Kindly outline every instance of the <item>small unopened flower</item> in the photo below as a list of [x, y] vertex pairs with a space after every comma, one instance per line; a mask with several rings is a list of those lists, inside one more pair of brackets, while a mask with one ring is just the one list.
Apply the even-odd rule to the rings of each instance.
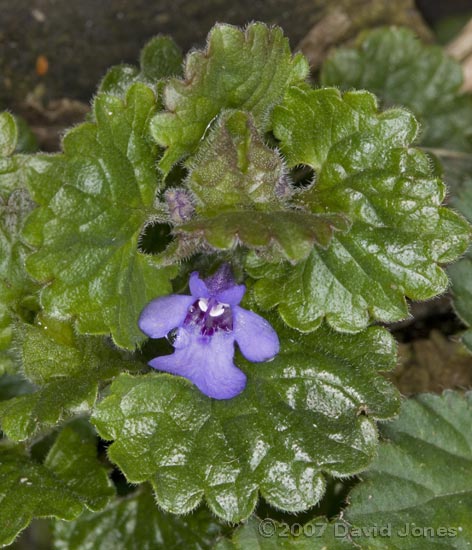
[[218, 399], [229, 399], [241, 393], [246, 385], [246, 376], [233, 362], [235, 341], [241, 352], [249, 361], [260, 362], [273, 358], [279, 352], [279, 342], [276, 332], [266, 320], [254, 313], [238, 306], [246, 290], [244, 285], [235, 285], [229, 265], [225, 264], [212, 276], [203, 281], [197, 272], [191, 274], [189, 283], [191, 295], [172, 295], [158, 298], [152, 301], [144, 308], [139, 320], [139, 327], [147, 335], [153, 338], [167, 337], [175, 349], [173, 354], [154, 358], [149, 364], [153, 368], [182, 376], [190, 380], [206, 395]]
[[171, 220], [174, 224], [181, 224], [187, 222], [192, 216], [195, 209], [191, 197], [187, 191], [182, 189], [168, 189], [164, 195], [168, 207]]

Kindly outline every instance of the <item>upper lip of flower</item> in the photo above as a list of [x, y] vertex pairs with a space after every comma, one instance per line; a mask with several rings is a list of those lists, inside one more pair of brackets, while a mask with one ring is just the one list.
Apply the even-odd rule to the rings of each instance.
[[211, 397], [222, 399], [233, 397], [241, 392], [246, 384], [246, 375], [233, 364], [234, 342], [238, 343], [241, 353], [249, 360], [255, 362], [265, 361], [274, 357], [279, 352], [279, 341], [276, 333], [267, 321], [253, 312], [238, 306], [245, 292], [245, 286], [235, 284], [229, 266], [224, 265], [211, 277], [205, 280], [201, 279], [196, 271], [191, 274], [189, 282], [191, 296], [171, 295], [155, 299], [144, 308], [139, 320], [139, 327], [144, 333], [153, 338], [165, 337], [172, 330], [178, 328], [176, 339], [174, 343], [175, 350], [172, 355], [154, 358], [149, 364], [155, 368], [184, 376], [196, 384], [202, 392]]
[[222, 268], [215, 273], [216, 274], [210, 277], [205, 281], [200, 278], [198, 272], [193, 272], [190, 277], [189, 284], [191, 294], [196, 298], [202, 298], [207, 299], [214, 298], [217, 302], [227, 304], [231, 306], [238, 305], [242, 299], [246, 290], [245, 285], [236, 285], [233, 280], [230, 269], [225, 267], [228, 264], [223, 264]]

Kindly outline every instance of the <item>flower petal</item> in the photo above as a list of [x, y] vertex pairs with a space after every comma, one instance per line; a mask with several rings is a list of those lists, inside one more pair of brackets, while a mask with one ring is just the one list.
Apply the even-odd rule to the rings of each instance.
[[203, 337], [194, 333], [189, 333], [189, 343], [186, 347], [176, 349], [172, 355], [158, 357], [150, 361], [149, 365], [154, 368], [185, 377], [194, 383], [205, 395], [217, 399], [229, 399], [241, 393], [246, 385], [246, 375], [233, 364], [234, 348], [234, 339], [232, 334], [217, 333], [211, 337]]
[[233, 309], [233, 326], [234, 336], [242, 353], [249, 361], [260, 362], [273, 358], [278, 352], [280, 348], [279, 340], [277, 334], [270, 324], [260, 316], [251, 311], [235, 306]]
[[217, 293], [215, 298], [220, 302], [228, 304], [232, 306], [238, 305], [242, 299], [245, 293], [246, 289], [245, 285], [234, 285], [227, 289]]
[[138, 322], [140, 330], [152, 338], [161, 338], [166, 336], [169, 331], [183, 324], [189, 308], [195, 300], [193, 296], [179, 295], [169, 295], [152, 300], [142, 311]]
[[192, 272], [191, 276], [190, 274], [189, 284], [191, 295], [195, 298], [210, 298], [210, 293], [205, 283], [199, 276], [198, 272]]

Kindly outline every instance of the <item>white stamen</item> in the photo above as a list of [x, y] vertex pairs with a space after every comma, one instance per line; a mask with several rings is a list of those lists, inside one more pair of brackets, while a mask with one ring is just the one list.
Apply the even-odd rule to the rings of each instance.
[[212, 317], [216, 317], [220, 316], [224, 313], [225, 309], [225, 304], [221, 303], [218, 303], [218, 304], [212, 307], [209, 314], [211, 318]]
[[204, 312], [206, 312], [208, 308], [208, 300], [204, 298], [200, 298], [198, 302], [198, 305], [200, 309]]

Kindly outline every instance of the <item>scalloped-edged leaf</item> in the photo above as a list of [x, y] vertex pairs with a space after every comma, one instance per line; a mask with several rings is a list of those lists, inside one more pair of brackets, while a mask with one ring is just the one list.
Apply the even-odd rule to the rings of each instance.
[[180, 517], [161, 511], [156, 504], [151, 491], [145, 485], [135, 493], [122, 499], [116, 499], [103, 511], [96, 513], [86, 513], [73, 522], [56, 521], [54, 525], [54, 550], [113, 550], [117, 548], [148, 550], [205, 550], [213, 547], [213, 543], [220, 533], [221, 527], [207, 509], [202, 508], [191, 514]]
[[299, 511], [316, 504], [324, 493], [325, 481], [323, 472], [348, 476], [365, 468], [376, 452], [377, 436], [374, 418], [389, 418], [396, 413], [398, 402], [396, 391], [377, 371], [390, 369], [395, 361], [395, 345], [389, 334], [381, 328], [372, 328], [361, 334], [350, 336], [337, 334], [324, 329], [300, 341], [298, 333], [292, 332], [282, 339], [282, 350], [273, 361], [255, 365], [239, 359], [238, 363], [248, 375], [248, 385], [243, 393], [230, 400], [217, 401], [206, 397], [185, 379], [165, 374], [150, 374], [143, 376], [119, 375], [112, 384], [109, 395], [97, 406], [92, 418], [99, 433], [105, 440], [114, 440], [108, 451], [108, 457], [120, 467], [130, 482], [150, 481], [154, 486], [158, 504], [171, 513], [185, 513], [196, 507], [204, 496], [212, 512], [227, 520], [238, 521], [248, 517], [253, 510], [260, 492], [269, 503], [287, 511]]
[[64, 154], [42, 158], [42, 165], [30, 182], [33, 198], [40, 206], [29, 219], [26, 231], [27, 239], [40, 249], [27, 258], [27, 268], [32, 276], [48, 284], [41, 292], [41, 304], [46, 311], [56, 317], [75, 316], [79, 331], [94, 334], [112, 334], [114, 341], [121, 347], [132, 349], [144, 338], [137, 325], [138, 316], [145, 304], [155, 297], [171, 292], [169, 277], [175, 273], [174, 268], [158, 268], [156, 258], [138, 251], [138, 239], [147, 219], [155, 213], [153, 206], [156, 192], [162, 184], [156, 170], [156, 146], [150, 143], [147, 133], [148, 121], [155, 111], [155, 96], [145, 85], [137, 83], [130, 88], [125, 102], [115, 96], [103, 94], [97, 96], [94, 103], [95, 123], [85, 123], [70, 131], [64, 139]]
[[111, 347], [101, 337], [86, 337], [76, 335], [70, 324], [42, 318], [37, 325], [17, 324], [15, 347], [25, 378], [36, 385], [35, 390], [0, 403], [0, 422], [2, 429], [9, 438], [16, 441], [22, 441], [32, 436], [39, 431], [52, 427], [72, 415], [88, 412], [93, 406], [97, 397], [99, 383], [115, 376], [121, 371], [135, 368], [135, 363], [123, 359], [119, 352]]
[[25, 307], [29, 296], [36, 291], [37, 287], [26, 274], [24, 266], [25, 257], [30, 250], [21, 237], [21, 233], [25, 219], [32, 209], [32, 202], [25, 186], [31, 164], [31, 160], [27, 156], [13, 154], [17, 146], [18, 131], [14, 118], [8, 113], [0, 113], [0, 120], [0, 373], [13, 369], [11, 354], [8, 350], [11, 344], [13, 314]]
[[215, 550], [246, 550], [250, 549], [265, 550], [289, 550], [293, 549], [304, 550], [347, 550], [357, 548], [344, 536], [345, 530], [341, 523], [332, 524], [322, 517], [318, 517], [303, 524], [296, 522], [289, 524], [276, 521], [270, 518], [261, 519], [257, 517], [251, 517], [247, 522], [236, 529], [230, 539], [223, 539], [215, 546]]
[[[472, 152], [472, 94], [462, 94], [460, 89], [463, 81], [462, 67], [458, 62], [448, 57], [441, 47], [421, 44], [408, 29], [382, 29], [370, 32], [361, 37], [356, 49], [342, 49], [337, 51], [324, 63], [321, 73], [321, 79], [324, 84], [345, 87], [366, 88], [374, 92], [388, 105], [404, 105], [410, 108], [422, 124], [422, 131], [418, 139], [424, 145], [436, 147], [433, 151], [443, 163], [446, 181], [450, 187], [453, 197], [452, 203], [471, 221], [470, 201], [471, 157], [463, 152]], [[457, 312], [468, 325], [472, 323], [470, 290], [472, 274], [469, 256], [449, 269]], [[464, 342], [472, 350], [472, 332], [468, 330], [463, 336]]]
[[191, 191], [194, 211], [194, 218], [176, 228], [177, 238], [187, 242], [193, 238], [196, 251], [200, 242], [221, 250], [230, 250], [238, 244], [259, 250], [270, 248], [290, 261], [304, 259], [310, 252], [315, 242], [324, 248], [328, 245], [334, 231], [346, 231], [350, 225], [343, 216], [336, 214], [312, 213], [305, 209], [290, 207], [290, 199], [294, 191], [288, 180], [283, 160], [278, 152], [267, 147], [258, 133], [252, 117], [247, 113], [236, 111], [223, 115], [202, 146], [196, 159], [189, 163], [189, 173], [185, 186]]
[[388, 105], [403, 105], [411, 109], [419, 119], [422, 125], [421, 142], [426, 145], [470, 151], [472, 144], [472, 96], [461, 93], [460, 89], [463, 81], [462, 67], [458, 62], [448, 57], [440, 46], [422, 44], [408, 28], [390, 28], [371, 31], [361, 36], [356, 49], [338, 49], [324, 63], [321, 73], [321, 81], [324, 85], [339, 86], [344, 89], [355, 88], [360, 89], [365, 88], [379, 96]]
[[[385, 425], [382, 431], [389, 440], [380, 446], [378, 458], [367, 471], [362, 474], [363, 481], [355, 487], [350, 496], [350, 504], [343, 515], [352, 526], [350, 531], [354, 541], [366, 550], [460, 550], [472, 547], [472, 433], [472, 394], [465, 396], [452, 392], [447, 392], [441, 396], [425, 394], [403, 402], [400, 416], [393, 422]], [[390, 535], [377, 536], [372, 535], [374, 529]]]
[[0, 445], [0, 545], [9, 545], [34, 517], [54, 517], [71, 520], [77, 517], [86, 509], [97, 511], [106, 506], [114, 493], [113, 487], [107, 476], [106, 468], [96, 459], [96, 438], [91, 426], [79, 420], [70, 424], [62, 430], [46, 457], [43, 465], [28, 457], [21, 446], [13, 446], [3, 440]]
[[99, 87], [98, 92], [114, 95], [124, 98], [131, 85], [137, 82], [142, 82], [149, 85], [153, 89], [164, 79], [173, 76], [181, 76], [183, 59], [180, 49], [170, 37], [160, 35], [153, 38], [145, 45], [140, 54], [140, 68], [129, 65], [121, 65], [115, 66], [108, 70]]
[[315, 169], [316, 177], [314, 184], [299, 195], [299, 200], [314, 212], [331, 212], [345, 215], [353, 224], [346, 234], [334, 234], [329, 247], [325, 250], [315, 247], [308, 258], [295, 266], [285, 265], [284, 269], [254, 257], [249, 259], [248, 268], [251, 275], [259, 279], [255, 286], [255, 298], [264, 309], [279, 305], [279, 312], [288, 325], [303, 331], [315, 330], [325, 318], [334, 329], [351, 332], [365, 328], [371, 317], [391, 323], [408, 315], [405, 296], [417, 300], [428, 299], [445, 290], [448, 284], [447, 276], [438, 264], [454, 260], [465, 250], [469, 241], [470, 230], [466, 221], [451, 210], [440, 206], [445, 194], [444, 184], [433, 175], [427, 155], [408, 146], [417, 133], [417, 124], [411, 113], [398, 109], [377, 113], [375, 98], [369, 92], [348, 92], [343, 95], [336, 89], [306, 90], [292, 88], [283, 103], [274, 110], [274, 132], [290, 165], [305, 164]]
[[193, 51], [186, 57], [183, 80], [171, 79], [164, 91], [164, 101], [167, 112], [157, 114], [152, 121], [151, 130], [157, 143], [168, 148], [160, 163], [161, 169], [167, 174], [173, 164], [195, 150], [212, 121], [225, 109], [239, 109], [251, 112], [259, 130], [264, 131], [270, 128], [270, 111], [282, 98], [288, 86], [303, 81], [308, 73], [308, 63], [300, 53], [292, 56], [287, 39], [279, 27], [270, 28], [261, 23], [252, 23], [243, 30], [224, 24], [216, 24], [209, 34], [206, 51]]

